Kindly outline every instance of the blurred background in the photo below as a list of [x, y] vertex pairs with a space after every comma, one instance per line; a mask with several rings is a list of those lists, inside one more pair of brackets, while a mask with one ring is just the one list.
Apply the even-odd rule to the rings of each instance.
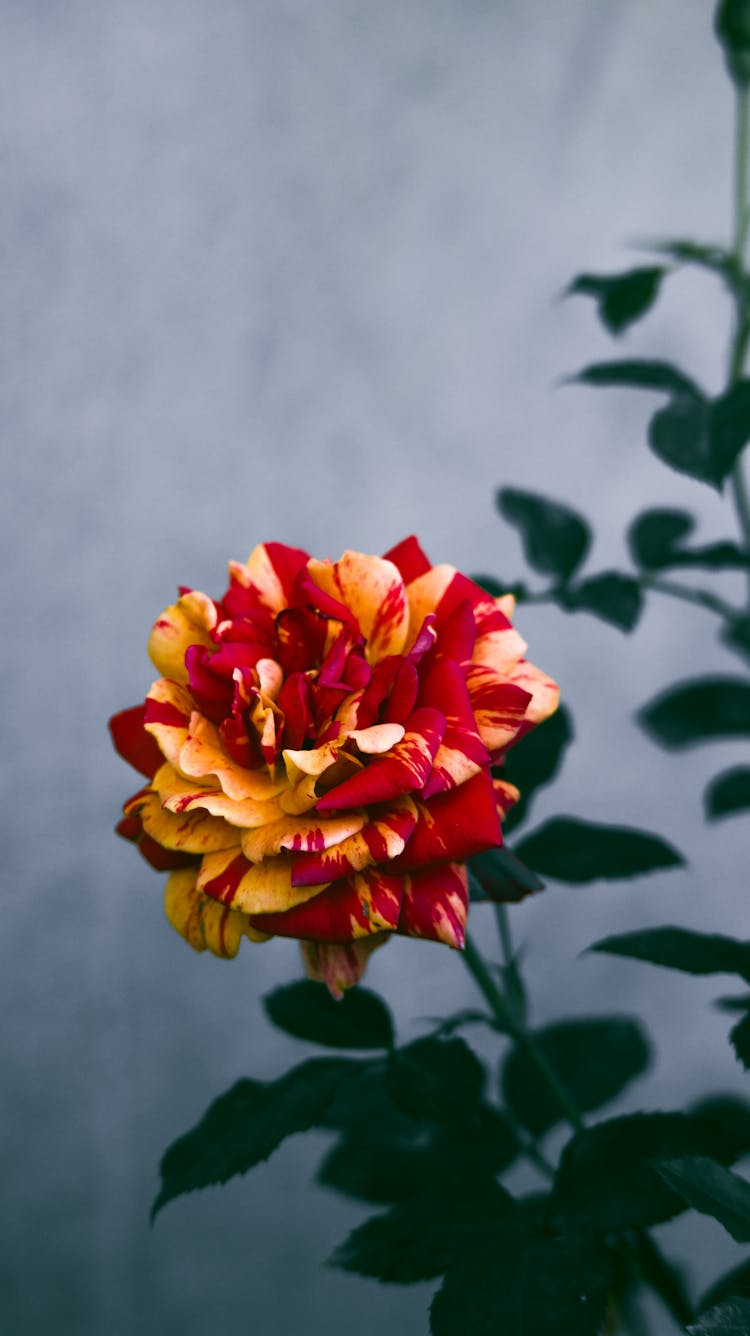
[[[647, 503], [695, 508], [705, 541], [733, 528], [729, 503], [658, 465], [644, 445], [649, 397], [555, 386], [561, 376], [613, 352], [669, 357], [714, 390], [721, 387], [730, 311], [708, 277], [674, 276], [656, 313], [613, 347], [586, 300], [556, 301], [574, 272], [629, 268], [638, 238], [686, 234], [719, 242], [729, 237], [732, 100], [705, 0], [586, 0], [530, 5], [520, 0], [114, 0], [0, 1], [0, 215], [3, 600], [3, 1072], [1, 1318], [3, 1332], [68, 1336], [201, 1336], [205, 1333], [426, 1332], [431, 1285], [389, 1288], [324, 1268], [325, 1258], [367, 1210], [310, 1184], [324, 1135], [295, 1139], [247, 1179], [178, 1201], [148, 1230], [161, 1151], [239, 1076], [273, 1077], [309, 1050], [269, 1028], [258, 998], [300, 971], [295, 944], [245, 945], [234, 964], [194, 955], [162, 919], [162, 880], [111, 833], [121, 803], [138, 784], [107, 742], [107, 716], [142, 699], [154, 675], [144, 652], [150, 624], [181, 583], [220, 594], [227, 562], [271, 537], [335, 558], [346, 546], [377, 553], [415, 531], [432, 559], [514, 580], [525, 572], [517, 539], [492, 508], [498, 484], [536, 489], [580, 507], [596, 524], [590, 572], [624, 562], [624, 526]], [[584, 615], [522, 607], [517, 620], [533, 659], [559, 679], [578, 732], [559, 782], [536, 800], [535, 819], [560, 812], [656, 829], [686, 854], [688, 870], [578, 890], [557, 885], [512, 913], [540, 1023], [554, 1016], [638, 1010], [655, 1034], [654, 1072], [614, 1108], [670, 1108], [712, 1086], [742, 1089], [721, 1016], [707, 1005], [723, 986], [580, 952], [603, 933], [674, 921], [713, 931], [746, 932], [746, 833], [739, 818], [705, 828], [700, 797], [709, 777], [740, 758], [732, 745], [708, 745], [679, 758], [659, 752], [633, 725], [633, 711], [667, 682], [705, 670], [735, 671], [710, 614], [654, 597], [631, 638]], [[398, 941], [373, 958], [367, 981], [391, 1003], [403, 1038], [421, 1033], [425, 1018], [478, 1001], [460, 958], [439, 947]], [[705, 1218], [656, 1232], [671, 1256], [693, 1256], [692, 1281], [700, 1288], [740, 1252]], [[478, 906], [473, 930], [495, 951], [492, 913]]]

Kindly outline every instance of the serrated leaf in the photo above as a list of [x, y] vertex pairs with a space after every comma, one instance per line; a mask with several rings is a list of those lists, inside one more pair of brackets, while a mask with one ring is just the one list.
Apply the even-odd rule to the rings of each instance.
[[673, 926], [664, 926], [635, 932], [609, 936], [594, 943], [588, 950], [640, 960], [695, 975], [708, 975], [716, 973], [735, 973], [750, 983], [750, 942], [715, 934], [706, 934]]
[[468, 862], [469, 874], [478, 884], [480, 894], [471, 898], [488, 899], [496, 903], [515, 903], [544, 888], [544, 882], [513, 853], [505, 845], [472, 857]]
[[750, 1184], [708, 1156], [690, 1155], [657, 1162], [656, 1167], [665, 1183], [694, 1209], [715, 1219], [740, 1243], [750, 1242]]
[[169, 1147], [160, 1163], [162, 1186], [152, 1209], [152, 1219], [173, 1198], [196, 1189], [225, 1182], [234, 1176], [243, 1174], [268, 1157], [289, 1136], [318, 1124], [340, 1085], [358, 1071], [359, 1065], [355, 1060], [318, 1058], [309, 1060], [275, 1081], [264, 1083], [248, 1079], [241, 1080], [212, 1104], [199, 1123]]
[[508, 751], [502, 767], [502, 777], [520, 789], [521, 797], [504, 818], [503, 830], [506, 835], [521, 824], [527, 815], [531, 800], [537, 790], [549, 783], [559, 771], [566, 750], [574, 736], [572, 718], [567, 707], [560, 705], [555, 713], [528, 733]]
[[332, 1255], [330, 1263], [338, 1268], [391, 1283], [413, 1283], [441, 1275], [474, 1238], [494, 1222], [514, 1215], [514, 1202], [506, 1191], [491, 1181], [479, 1183], [435, 1183], [418, 1196], [401, 1203], [388, 1212], [372, 1218], [354, 1230]]
[[632, 522], [626, 535], [629, 547], [635, 563], [646, 569], [657, 569], [667, 564], [677, 544], [691, 533], [695, 524], [694, 517], [684, 510], [655, 508], [640, 513]]
[[625, 387], [677, 395], [683, 394], [701, 397], [701, 392], [693, 381], [677, 368], [666, 362], [655, 360], [624, 359], [593, 364], [586, 367], [570, 379], [575, 382], [603, 388], [614, 387]]
[[560, 817], [551, 819], [524, 838], [517, 847], [519, 857], [542, 875], [571, 884], [583, 884], [599, 879], [616, 880], [681, 865], [683, 860], [680, 854], [659, 836], [626, 827], [605, 825], [568, 817]]
[[527, 1236], [510, 1222], [506, 1227], [489, 1225], [466, 1252], [449, 1268], [444, 1283], [431, 1304], [431, 1336], [497, 1336], [501, 1333], [518, 1336], [597, 1336], [600, 1330], [609, 1292], [615, 1281], [615, 1271], [612, 1256], [600, 1239], [574, 1234], [551, 1238]]
[[707, 788], [704, 797], [705, 816], [710, 820], [750, 809], [750, 767], [738, 766], [723, 772], [713, 779]]
[[643, 595], [640, 585], [633, 577], [614, 571], [606, 571], [588, 579], [576, 586], [560, 591], [557, 596], [558, 603], [567, 611], [585, 611], [593, 614], [624, 631], [629, 632], [635, 627], [642, 611]]
[[498, 509], [505, 519], [519, 529], [526, 559], [534, 569], [563, 581], [568, 579], [584, 560], [590, 544], [591, 536], [587, 522], [574, 510], [553, 500], [534, 493], [512, 488], [501, 488], [497, 494]]
[[750, 1331], [750, 1300], [743, 1298], [730, 1298], [702, 1314], [698, 1322], [690, 1325], [686, 1329], [690, 1336], [747, 1336]]
[[615, 1231], [661, 1223], [685, 1209], [684, 1199], [669, 1187], [656, 1170], [653, 1162], [689, 1155], [705, 1155], [725, 1163], [735, 1159], [744, 1147], [726, 1126], [708, 1119], [679, 1113], [634, 1114], [602, 1122], [573, 1136], [563, 1150], [553, 1192], [552, 1211], [562, 1227], [596, 1232]]
[[464, 1117], [480, 1103], [486, 1080], [485, 1068], [465, 1041], [457, 1037], [447, 1038], [431, 1036], [416, 1041], [393, 1052], [388, 1062], [387, 1079], [390, 1093], [397, 1106], [412, 1117], [448, 1121]]
[[[533, 1032], [534, 1039], [546, 1056], [561, 1082], [581, 1112], [594, 1111], [614, 1098], [650, 1065], [650, 1046], [638, 1021], [625, 1017], [598, 1017], [557, 1022]], [[503, 1098], [516, 1116], [535, 1137], [541, 1137], [566, 1116], [550, 1087], [524, 1048], [516, 1047], [510, 1052], [503, 1066], [501, 1083]]]
[[750, 736], [750, 683], [740, 679], [716, 676], [689, 680], [662, 692], [639, 711], [637, 717], [639, 723], [650, 736], [664, 747], [677, 748], [722, 738]]
[[730, 1030], [730, 1040], [735, 1051], [737, 1058], [746, 1070], [750, 1070], [750, 1015], [746, 1015]]
[[325, 985], [307, 980], [300, 980], [276, 989], [262, 1000], [270, 1020], [279, 1028], [295, 1037], [337, 1048], [372, 1049], [388, 1049], [393, 1044], [393, 1028], [390, 1014], [386, 1006], [377, 995], [362, 988], [349, 990], [339, 1002], [333, 999]]
[[646, 314], [656, 300], [666, 270], [661, 265], [635, 268], [617, 275], [580, 274], [574, 279], [567, 290], [567, 295], [587, 295], [593, 297], [597, 303], [599, 317], [610, 332], [618, 334]]

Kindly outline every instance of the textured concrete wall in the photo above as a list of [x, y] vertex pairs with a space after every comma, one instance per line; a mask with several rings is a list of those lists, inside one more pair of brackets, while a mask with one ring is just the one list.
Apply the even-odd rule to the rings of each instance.
[[[642, 444], [648, 403], [552, 386], [557, 376], [609, 351], [587, 305], [552, 301], [575, 270], [627, 264], [622, 244], [645, 234], [727, 235], [731, 100], [700, 0], [380, 0], [68, 0], [1, 0], [0, 101], [0, 398], [5, 454], [0, 533], [4, 570], [3, 1039], [3, 1232], [0, 1289], [9, 1334], [201, 1336], [208, 1332], [425, 1331], [429, 1286], [392, 1290], [320, 1269], [322, 1261], [363, 1212], [308, 1185], [321, 1137], [291, 1144], [247, 1181], [172, 1205], [151, 1234], [145, 1224], [160, 1151], [239, 1075], [272, 1076], [303, 1051], [265, 1025], [257, 997], [299, 969], [292, 943], [245, 949], [232, 966], [193, 955], [162, 921], [160, 882], [110, 830], [132, 780], [105, 739], [106, 716], [141, 698], [152, 677], [144, 646], [150, 622], [182, 582], [219, 593], [226, 561], [273, 537], [334, 557], [347, 545], [378, 552], [415, 530], [435, 561], [518, 576], [517, 541], [492, 512], [491, 490], [502, 482], [548, 490], [600, 515], [592, 569], [621, 559], [623, 526], [640, 505], [667, 501], [699, 508], [707, 537], [721, 532], [722, 503], [659, 467]], [[699, 798], [706, 779], [738, 755], [731, 747], [706, 747], [684, 764], [656, 752], [631, 725], [632, 710], [661, 684], [689, 671], [730, 666], [714, 644], [711, 616], [653, 601], [637, 637], [541, 608], [519, 618], [535, 659], [560, 678], [580, 734], [559, 787], [538, 808], [657, 826], [691, 857], [689, 872], [580, 891], [555, 889], [513, 914], [542, 1019], [560, 1010], [643, 1008], [657, 1030], [661, 1060], [642, 1092], [653, 1107], [667, 1107], [710, 1080], [737, 1084], [721, 1021], [705, 1008], [715, 988], [577, 954], [606, 930], [677, 920], [716, 930], [743, 930], [739, 823], [703, 834]], [[729, 314], [707, 280], [677, 277], [669, 304], [623, 346], [673, 358], [717, 385]], [[438, 948], [403, 943], [374, 958], [369, 979], [392, 1002], [403, 1034], [417, 1033], [418, 1018], [475, 1000], [459, 959]], [[674, 1247], [699, 1249], [699, 1279], [719, 1268], [722, 1244], [710, 1224], [679, 1227]], [[474, 930], [492, 934], [480, 908]]]

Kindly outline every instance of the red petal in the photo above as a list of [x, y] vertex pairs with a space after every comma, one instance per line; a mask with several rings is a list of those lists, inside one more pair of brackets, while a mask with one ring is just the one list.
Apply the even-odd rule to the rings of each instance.
[[409, 583], [432, 568], [431, 563], [422, 549], [416, 537], [413, 535], [403, 540], [383, 555], [385, 559], [391, 561], [398, 569], [405, 583]]
[[115, 748], [124, 759], [146, 777], [152, 778], [163, 762], [164, 758], [153, 736], [145, 731], [144, 726], [145, 704], [141, 704], [113, 715], [109, 722], [109, 726]]
[[502, 836], [493, 781], [488, 772], [483, 771], [458, 787], [435, 797], [427, 803], [418, 802], [419, 821], [403, 852], [391, 866], [400, 872], [423, 868], [436, 863], [461, 862], [475, 854], [500, 845]]
[[459, 949], [464, 945], [468, 903], [466, 872], [462, 866], [452, 864], [420, 871], [405, 879], [405, 885], [401, 917], [398, 930], [399, 934], [437, 941]]
[[402, 794], [415, 792], [423, 787], [431, 771], [433, 761], [445, 731], [446, 719], [437, 709], [423, 708], [415, 711], [405, 723], [406, 732], [404, 738], [391, 751], [325, 794], [317, 803], [317, 811], [324, 812], [350, 807], [368, 807], [375, 803], [388, 802]]
[[401, 878], [386, 876], [376, 870], [338, 881], [308, 901], [285, 912], [276, 914], [256, 914], [251, 916], [251, 924], [259, 930], [273, 934], [330, 943], [350, 941], [377, 932], [395, 930], [399, 922], [403, 885]]

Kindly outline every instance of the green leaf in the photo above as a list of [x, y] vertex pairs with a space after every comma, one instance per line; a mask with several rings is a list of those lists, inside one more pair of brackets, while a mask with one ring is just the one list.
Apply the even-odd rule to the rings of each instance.
[[587, 611], [627, 632], [634, 628], [640, 616], [643, 604], [643, 595], [640, 585], [633, 577], [614, 571], [606, 571], [584, 581], [575, 587], [560, 591], [557, 595], [557, 601], [566, 611]]
[[699, 1312], [709, 1309], [730, 1297], [741, 1297], [750, 1299], [750, 1259], [731, 1269], [715, 1281], [713, 1285], [702, 1295], [697, 1307]]
[[638, 722], [655, 741], [667, 748], [678, 748], [725, 737], [750, 736], [750, 683], [740, 679], [716, 676], [689, 680], [664, 691], [640, 710], [637, 716]]
[[723, 772], [714, 778], [706, 790], [704, 797], [705, 815], [709, 820], [747, 810], [750, 806], [750, 767], [738, 766]]
[[243, 1174], [266, 1158], [289, 1136], [319, 1124], [326, 1109], [331, 1103], [339, 1086], [360, 1069], [355, 1060], [316, 1058], [307, 1061], [277, 1080], [266, 1084], [250, 1079], [241, 1080], [212, 1104], [200, 1122], [167, 1150], [161, 1162], [162, 1186], [152, 1208], [152, 1219], [173, 1198], [196, 1189], [225, 1182], [235, 1175]]
[[685, 394], [701, 397], [701, 392], [693, 381], [675, 367], [667, 362], [626, 359], [593, 364], [588, 366], [571, 378], [572, 381], [598, 387], [626, 387], [658, 392], [665, 392], [671, 395]]
[[676, 471], [698, 480], [716, 485], [717, 481], [712, 468], [708, 433], [709, 417], [708, 403], [704, 398], [691, 392], [676, 394], [667, 405], [656, 412], [649, 425], [648, 434], [649, 445], [656, 456]]
[[750, 983], [750, 941], [743, 941], [720, 935], [711, 935], [672, 926], [664, 926], [631, 933], [609, 936], [594, 943], [588, 950], [640, 960], [695, 975], [708, 975], [716, 973], [735, 973]]
[[709, 426], [710, 450], [714, 479], [720, 484], [730, 475], [740, 454], [750, 439], [750, 379], [746, 378], [737, 382], [711, 404]]
[[[533, 1032], [534, 1038], [581, 1112], [594, 1111], [614, 1098], [649, 1066], [650, 1048], [640, 1023], [627, 1017], [602, 1017], [558, 1022]], [[566, 1117], [553, 1092], [526, 1051], [520, 1046], [512, 1049], [502, 1069], [502, 1091], [504, 1099], [516, 1116], [535, 1137], [540, 1137]]]
[[522, 602], [528, 595], [528, 589], [523, 583], [499, 580], [495, 577], [483, 574], [475, 575], [468, 577], [494, 598], [511, 594], [518, 602]]
[[665, 1183], [652, 1162], [689, 1155], [707, 1155], [721, 1162], [729, 1162], [744, 1150], [740, 1138], [733, 1135], [725, 1124], [680, 1113], [633, 1114], [603, 1122], [573, 1136], [563, 1150], [553, 1192], [552, 1210], [561, 1227], [599, 1232], [616, 1231], [659, 1223], [685, 1209], [684, 1200]]
[[694, 517], [684, 510], [654, 508], [641, 513], [631, 523], [627, 536], [629, 548], [636, 564], [646, 569], [656, 569], [668, 565], [676, 544], [692, 532], [695, 522]]
[[610, 332], [618, 334], [647, 313], [657, 298], [662, 279], [667, 271], [662, 266], [637, 267], [624, 273], [610, 276], [587, 274], [578, 275], [569, 286], [566, 295], [589, 295], [597, 301], [599, 317]]
[[730, 1298], [702, 1314], [698, 1322], [686, 1328], [690, 1336], [747, 1336], [750, 1331], [750, 1301], [745, 1298]]
[[750, 1014], [746, 1014], [730, 1031], [730, 1040], [735, 1051], [737, 1058], [746, 1070], [750, 1070]]
[[447, 1121], [465, 1117], [480, 1102], [486, 1079], [484, 1067], [465, 1041], [457, 1037], [449, 1038], [431, 1036], [416, 1041], [393, 1052], [389, 1061], [387, 1077], [390, 1093], [398, 1107], [413, 1117]]
[[568, 709], [561, 704], [555, 713], [528, 733], [508, 751], [501, 770], [502, 777], [520, 789], [521, 797], [504, 819], [503, 830], [506, 835], [522, 823], [527, 814], [531, 799], [538, 789], [549, 783], [559, 771], [566, 750], [574, 736], [572, 718]]
[[720, 541], [715, 543], [702, 546], [674, 551], [670, 559], [663, 563], [664, 566], [686, 568], [698, 568], [714, 570], [743, 570], [750, 567], [750, 553], [746, 552], [735, 543], [728, 541]]
[[529, 895], [544, 888], [544, 882], [506, 847], [502, 846], [472, 857], [468, 862], [469, 874], [478, 884], [479, 895], [472, 894], [472, 899], [488, 899], [498, 903], [517, 903]]
[[609, 1293], [616, 1279], [612, 1256], [600, 1239], [569, 1233], [562, 1237], [529, 1237], [510, 1221], [504, 1226], [489, 1224], [449, 1269], [431, 1308], [431, 1334], [437, 1336], [552, 1336], [596, 1336], [600, 1332]]
[[694, 1209], [717, 1219], [738, 1243], [750, 1243], [750, 1184], [708, 1156], [692, 1155], [659, 1162], [656, 1167], [664, 1182]]
[[719, 1094], [701, 1099], [693, 1104], [686, 1112], [709, 1119], [719, 1125], [726, 1127], [735, 1144], [739, 1155], [746, 1155], [750, 1149], [750, 1104], [740, 1096], [733, 1094]]
[[490, 1180], [480, 1183], [439, 1183], [429, 1186], [422, 1194], [401, 1203], [385, 1214], [374, 1217], [355, 1229], [331, 1257], [330, 1264], [350, 1272], [392, 1283], [410, 1284], [440, 1275], [474, 1238], [493, 1222], [513, 1215], [514, 1202], [507, 1192]]
[[660, 837], [636, 829], [594, 823], [568, 817], [553, 818], [526, 836], [517, 847], [519, 857], [541, 875], [572, 884], [583, 884], [599, 879], [617, 880], [683, 864], [682, 856]]
[[693, 265], [710, 270], [725, 278], [733, 276], [736, 263], [732, 254], [718, 244], [700, 243], [684, 238], [676, 239], [657, 239], [644, 243], [643, 249], [665, 255], [679, 263], [687, 265]]
[[568, 507], [537, 494], [512, 488], [501, 488], [497, 494], [498, 509], [505, 519], [519, 529], [526, 558], [533, 569], [566, 581], [583, 562], [589, 548], [591, 536], [588, 524], [579, 514]]
[[722, 643], [732, 650], [739, 653], [745, 659], [750, 659], [750, 616], [738, 616], [727, 622], [720, 636]]
[[278, 988], [263, 999], [263, 1004], [270, 1019], [279, 1028], [296, 1037], [338, 1048], [371, 1049], [388, 1049], [393, 1044], [393, 1027], [389, 1010], [378, 996], [362, 988], [349, 990], [340, 1001], [334, 1001], [324, 984], [301, 980]]

